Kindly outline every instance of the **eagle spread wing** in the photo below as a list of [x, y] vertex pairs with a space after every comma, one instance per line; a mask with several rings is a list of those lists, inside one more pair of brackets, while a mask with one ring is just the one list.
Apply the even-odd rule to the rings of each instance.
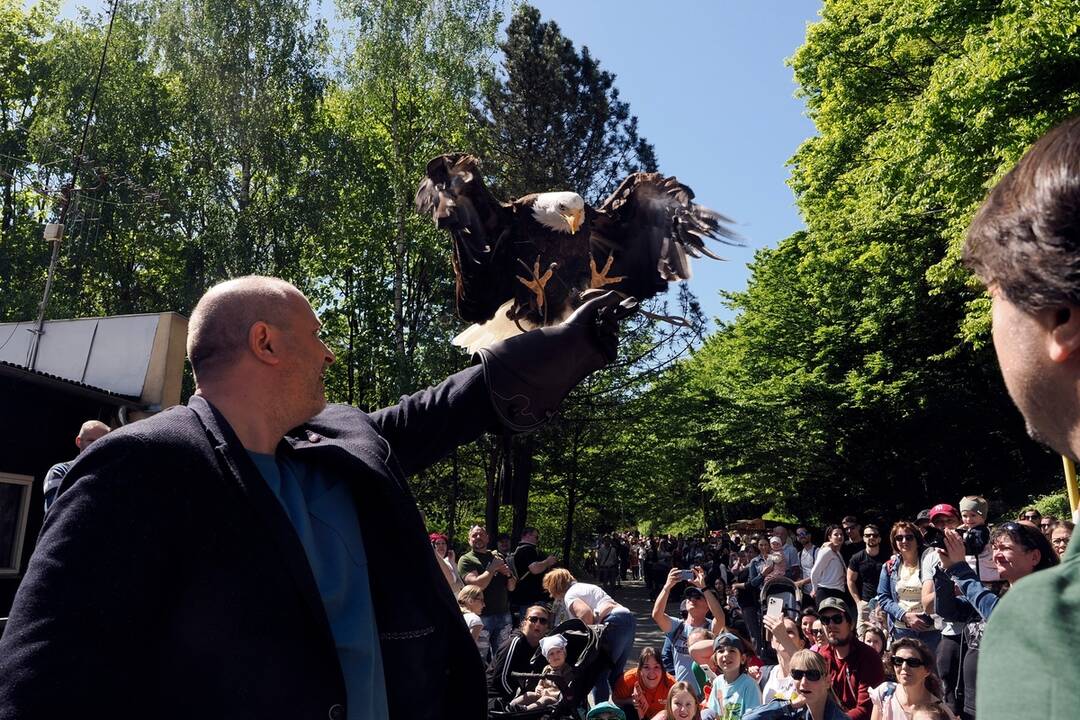
[[453, 241], [453, 265], [456, 278], [456, 303], [460, 318], [472, 322], [483, 322], [492, 317], [503, 302], [512, 295], [517, 281], [503, 270], [508, 253], [506, 238], [512, 227], [512, 207], [496, 199], [485, 186], [480, 171], [480, 161], [472, 155], [458, 153], [439, 156], [429, 162], [426, 177], [419, 186], [415, 200], [418, 213], [431, 215], [438, 227], [449, 231]]
[[599, 277], [594, 273], [593, 286], [602, 284], [643, 301], [665, 291], [669, 282], [691, 278], [691, 271], [688, 256], [698, 258], [704, 255], [721, 261], [706, 245], [706, 238], [734, 244], [740, 241], [728, 224], [732, 222], [723, 215], [693, 202], [694, 192], [674, 177], [665, 177], [659, 173], [636, 173], [626, 178], [614, 192], [590, 215], [591, 245], [594, 267], [606, 268]]

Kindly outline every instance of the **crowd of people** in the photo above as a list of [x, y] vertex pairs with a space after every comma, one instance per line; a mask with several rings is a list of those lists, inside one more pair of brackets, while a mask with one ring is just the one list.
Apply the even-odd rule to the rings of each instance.
[[[999, 599], [1021, 578], [1060, 562], [1075, 526], [1028, 508], [1016, 519], [987, 525], [988, 502], [980, 496], [966, 496], [955, 505], [944, 502], [889, 525], [861, 522], [853, 515], [824, 528], [819, 540], [810, 528], [778, 525], [766, 531], [718, 532], [695, 538], [646, 536], [630, 531], [598, 537], [587, 568], [597, 583], [580, 581], [552, 555], [540, 553], [536, 528], [527, 528], [513, 550], [507, 537], [490, 550], [485, 528], [470, 529], [470, 550], [454, 563], [444, 535], [432, 534], [431, 542], [488, 670], [490, 711], [501, 712], [547, 707], [592, 706], [589, 717], [664, 720], [672, 718], [848, 718], [852, 720], [975, 719], [976, 671], [982, 632]], [[638, 621], [616, 597], [627, 580], [642, 581], [653, 602], [651, 621], [665, 638], [661, 647], [648, 646], [630, 662]], [[569, 639], [567, 627], [596, 629], [604, 654], [585, 653]]]

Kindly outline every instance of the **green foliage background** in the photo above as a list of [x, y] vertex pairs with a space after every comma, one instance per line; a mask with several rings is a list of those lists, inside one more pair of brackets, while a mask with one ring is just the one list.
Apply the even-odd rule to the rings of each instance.
[[[1060, 486], [1060, 461], [1030, 442], [1002, 387], [988, 338], [988, 302], [957, 261], [965, 228], [986, 190], [1041, 133], [1080, 108], [1080, 3], [1075, 0], [829, 0], [789, 62], [817, 130], [791, 157], [791, 183], [806, 229], [755, 253], [747, 289], [725, 295], [736, 316], [706, 338], [696, 299], [683, 287], [666, 300], [694, 326], [678, 333], [642, 320], [627, 328], [622, 363], [590, 380], [568, 403], [563, 417], [528, 443], [529, 516], [549, 545], [575, 557], [597, 530], [634, 526], [678, 534], [768, 512], [819, 524], [849, 511], [887, 520], [976, 491], [1009, 508]], [[467, 359], [448, 343], [461, 327], [454, 315], [447, 239], [412, 211], [412, 196], [428, 158], [447, 150], [470, 149], [487, 158], [490, 182], [507, 193], [569, 186], [596, 200], [634, 169], [655, 169], [660, 162], [602, 63], [527, 5], [516, 6], [506, 37], [497, 37], [505, 5], [497, 0], [339, 0], [347, 37], [333, 36], [302, 0], [130, 0], [118, 17], [63, 251], [50, 318], [189, 309], [206, 287], [225, 277], [254, 272], [285, 276], [314, 298], [338, 358], [327, 383], [333, 400], [376, 408], [463, 367]], [[0, 0], [0, 321], [34, 317], [50, 250], [40, 235], [68, 178], [104, 37], [103, 17], [57, 21], [57, 0]], [[448, 529], [461, 541], [469, 524], [493, 517], [504, 451], [500, 438], [485, 438], [414, 479], [413, 487], [433, 529]]]

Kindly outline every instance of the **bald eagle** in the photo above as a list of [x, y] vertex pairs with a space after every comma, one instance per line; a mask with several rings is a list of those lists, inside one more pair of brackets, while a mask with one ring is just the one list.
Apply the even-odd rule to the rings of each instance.
[[415, 198], [418, 213], [431, 215], [438, 227], [449, 231], [452, 239], [457, 311], [462, 320], [475, 323], [453, 340], [471, 353], [501, 339], [541, 326], [561, 322], [582, 303], [582, 295], [591, 289], [614, 290], [642, 301], [666, 290], [668, 283], [691, 278], [690, 257], [722, 259], [707, 248], [705, 238], [730, 242], [737, 240], [726, 217], [693, 202], [694, 192], [675, 178], [656, 173], [630, 174], [600, 206], [593, 209], [576, 192], [547, 192], [530, 194], [508, 203], [498, 201], [484, 184], [477, 157], [458, 153], [439, 156], [430, 161]]

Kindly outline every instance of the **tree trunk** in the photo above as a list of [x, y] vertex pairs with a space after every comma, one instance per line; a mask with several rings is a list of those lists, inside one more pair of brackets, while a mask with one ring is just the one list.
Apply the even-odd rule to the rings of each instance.
[[500, 457], [499, 446], [498, 442], [492, 442], [489, 449], [489, 462], [487, 468], [487, 490], [485, 514], [486, 529], [491, 537], [492, 545], [495, 537], [498, 533], [499, 515], [499, 494], [498, 479], [500, 468]]
[[451, 543], [456, 533], [456, 524], [460, 486], [460, 471], [458, 450], [456, 448], [451, 455], [451, 483], [450, 492], [447, 510], [447, 535]]
[[572, 567], [572, 558], [574, 523], [577, 501], [578, 433], [576, 429], [571, 430], [570, 458], [569, 469], [566, 486], [567, 490], [567, 509], [563, 543], [563, 564], [568, 567]]
[[533, 463], [533, 453], [535, 442], [532, 435], [517, 438], [513, 446], [512, 464], [513, 468], [513, 485], [512, 502], [513, 510], [512, 541], [514, 545], [518, 543], [527, 521], [528, 504]]

